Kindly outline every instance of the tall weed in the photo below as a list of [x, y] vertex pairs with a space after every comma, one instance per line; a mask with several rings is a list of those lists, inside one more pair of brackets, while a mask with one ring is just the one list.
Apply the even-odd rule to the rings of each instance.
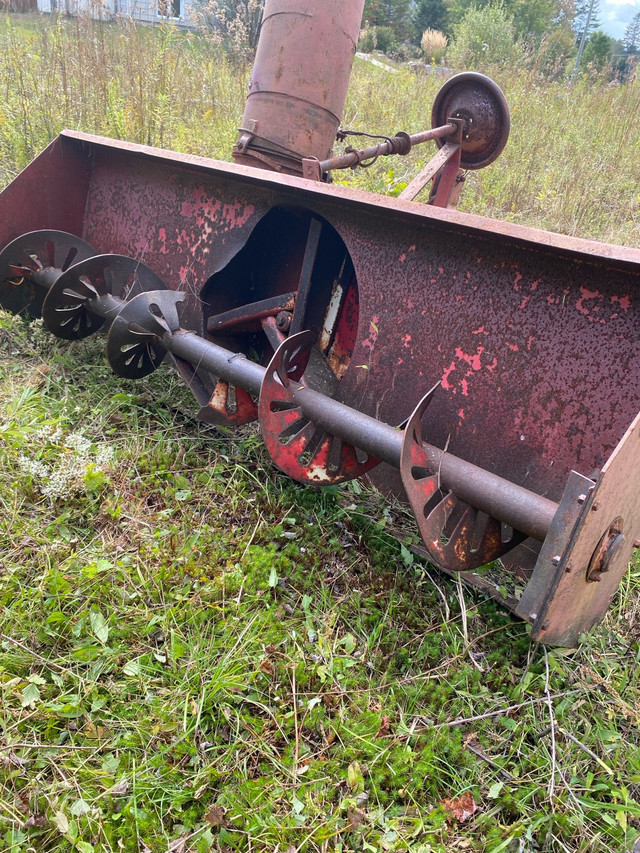
[[[251, 67], [230, 61], [216, 33], [183, 31], [170, 24], [146, 29], [126, 20], [111, 24], [83, 18], [35, 18], [31, 16], [0, 17], [0, 185], [4, 185], [65, 127], [220, 159], [229, 159], [243, 111]], [[512, 112], [511, 140], [500, 157], [491, 167], [468, 175], [461, 203], [462, 210], [570, 234], [635, 246], [640, 245], [640, 190], [637, 171], [640, 144], [634, 122], [640, 108], [640, 80], [622, 85], [608, 85], [583, 77], [571, 84], [548, 80], [534, 72], [503, 67], [486, 69], [503, 89]], [[416, 132], [431, 126], [431, 105], [444, 79], [437, 73], [417, 74], [401, 65], [393, 73], [356, 58], [342, 124], [346, 127], [389, 135], [401, 130]], [[373, 192], [391, 193], [414, 176], [435, 151], [432, 143], [416, 148], [409, 157], [382, 158], [370, 169], [336, 173], [335, 180]]]

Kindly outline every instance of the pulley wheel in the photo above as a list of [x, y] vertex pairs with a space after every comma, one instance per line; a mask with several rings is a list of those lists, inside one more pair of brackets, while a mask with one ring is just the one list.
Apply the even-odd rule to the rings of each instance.
[[[82, 339], [95, 332], [105, 324], [104, 310], [117, 314], [122, 300], [126, 301], [144, 292], [164, 289], [164, 285], [160, 278], [146, 265], [130, 257], [114, 254], [92, 256], [74, 265], [58, 278], [48, 292], [42, 307], [43, 321], [48, 330], [60, 338], [71, 340]], [[91, 304], [102, 303], [103, 312], [91, 312]]]
[[16, 314], [26, 312], [33, 316], [40, 316], [42, 304], [48, 289], [56, 280], [58, 276], [74, 264], [95, 254], [95, 250], [81, 238], [67, 232], [55, 230], [38, 230], [21, 235], [6, 246], [0, 253], [0, 305], [6, 310]]
[[[450, 78], [441, 88], [436, 96], [432, 110], [432, 127], [439, 127], [447, 124], [450, 118], [458, 118], [464, 120], [461, 160], [461, 168], [472, 170], [483, 168], [493, 162], [503, 150], [508, 139], [510, 128], [510, 117], [507, 102], [500, 88], [487, 76], [474, 72], [465, 72]], [[442, 138], [435, 140], [440, 148], [448, 139]]]

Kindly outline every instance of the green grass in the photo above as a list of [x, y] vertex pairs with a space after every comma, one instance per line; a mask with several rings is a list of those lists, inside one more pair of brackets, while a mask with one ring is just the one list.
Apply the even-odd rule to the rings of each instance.
[[[229, 436], [201, 426], [189, 417], [190, 400], [173, 375], [162, 370], [141, 387], [110, 375], [99, 339], [67, 346], [49, 339], [39, 326], [3, 315], [0, 456], [0, 687], [2, 691], [0, 834], [6, 850], [328, 850], [535, 850], [610, 851], [629, 850], [640, 820], [640, 794], [637, 570], [630, 574], [604, 625], [575, 653], [530, 646], [527, 628], [497, 606], [414, 562], [385, 531], [404, 511], [352, 487], [317, 492], [300, 487], [273, 472], [253, 428]], [[462, 823], [447, 813], [444, 803], [469, 792], [478, 811]]]
[[[404, 510], [356, 484], [316, 492], [299, 486], [274, 472], [253, 426], [232, 433], [208, 428], [193, 420], [191, 398], [175, 376], [163, 368], [139, 385], [111, 376], [99, 337], [69, 345], [47, 336], [40, 325], [0, 314], [0, 850], [13, 851], [153, 851], [410, 851], [414, 853], [556, 851], [615, 853], [631, 849], [640, 829], [640, 701], [639, 566], [632, 566], [604, 623], [576, 651], [546, 650], [529, 642], [528, 628], [493, 603], [422, 565], [388, 533], [398, 525], [414, 536]], [[242, 108], [248, 70], [233, 68], [202, 35], [62, 21], [48, 25], [2, 20], [0, 146], [4, 181], [65, 125], [227, 158]], [[638, 189], [629, 152], [638, 144], [627, 116], [638, 100], [638, 88], [540, 87], [531, 76], [499, 78], [514, 109], [514, 139], [497, 165], [469, 178], [464, 208], [566, 231], [638, 244]], [[390, 76], [357, 62], [344, 124], [384, 132], [425, 127], [438, 82], [401, 72]], [[376, 169], [344, 177], [379, 192], [410, 177], [417, 159], [379, 163]], [[616, 117], [615, 145], [606, 129]]]

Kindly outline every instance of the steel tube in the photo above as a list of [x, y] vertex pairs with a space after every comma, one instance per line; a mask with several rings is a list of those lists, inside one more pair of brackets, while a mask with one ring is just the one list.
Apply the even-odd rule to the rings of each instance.
[[[442, 489], [453, 491], [457, 497], [518, 530], [542, 542], [558, 507], [556, 503], [424, 442], [432, 468], [439, 471]], [[396, 468], [400, 467], [403, 432], [305, 386], [297, 386], [292, 395], [305, 417], [319, 427]], [[259, 394], [266, 368], [249, 360], [241, 354], [235, 354], [191, 332], [181, 330], [172, 336], [166, 335], [160, 342], [173, 354], [255, 395]]]
[[[452, 491], [463, 501], [540, 541], [544, 540], [558, 505], [554, 502], [427, 443], [423, 443], [433, 470], [438, 470], [442, 489]], [[403, 438], [403, 432], [305, 386], [298, 386], [293, 393], [294, 399], [306, 418], [323, 429], [386, 463], [399, 469]], [[181, 329], [173, 334], [168, 333], [157, 340], [172, 354], [258, 396], [267, 369], [240, 353], [233, 353], [192, 332]], [[108, 293], [87, 302], [87, 309], [111, 322], [127, 302]], [[50, 286], [49, 278], [57, 279], [58, 270], [55, 276], [40, 276], [39, 285]]]
[[198, 368], [202, 368], [220, 378], [242, 388], [255, 396], [259, 395], [261, 386], [266, 370], [263, 366], [251, 361], [240, 353], [234, 353], [206, 340], [195, 333], [184, 330], [180, 330], [172, 335], [168, 334], [158, 340], [168, 351]]
[[320, 161], [319, 166], [322, 173], [338, 169], [349, 168], [372, 158], [394, 154], [408, 154], [414, 146], [432, 140], [452, 135], [457, 129], [455, 124], [449, 123], [442, 126], [411, 135], [396, 136], [368, 148], [357, 151], [353, 151], [326, 160]]

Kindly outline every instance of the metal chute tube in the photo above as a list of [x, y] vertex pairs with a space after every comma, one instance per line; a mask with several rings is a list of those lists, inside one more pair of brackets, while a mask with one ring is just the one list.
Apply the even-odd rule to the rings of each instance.
[[343, 111], [364, 8], [364, 0], [266, 0], [258, 46], [239, 139], [233, 153], [236, 161], [301, 175], [301, 159], [307, 157], [326, 159], [330, 154]]

